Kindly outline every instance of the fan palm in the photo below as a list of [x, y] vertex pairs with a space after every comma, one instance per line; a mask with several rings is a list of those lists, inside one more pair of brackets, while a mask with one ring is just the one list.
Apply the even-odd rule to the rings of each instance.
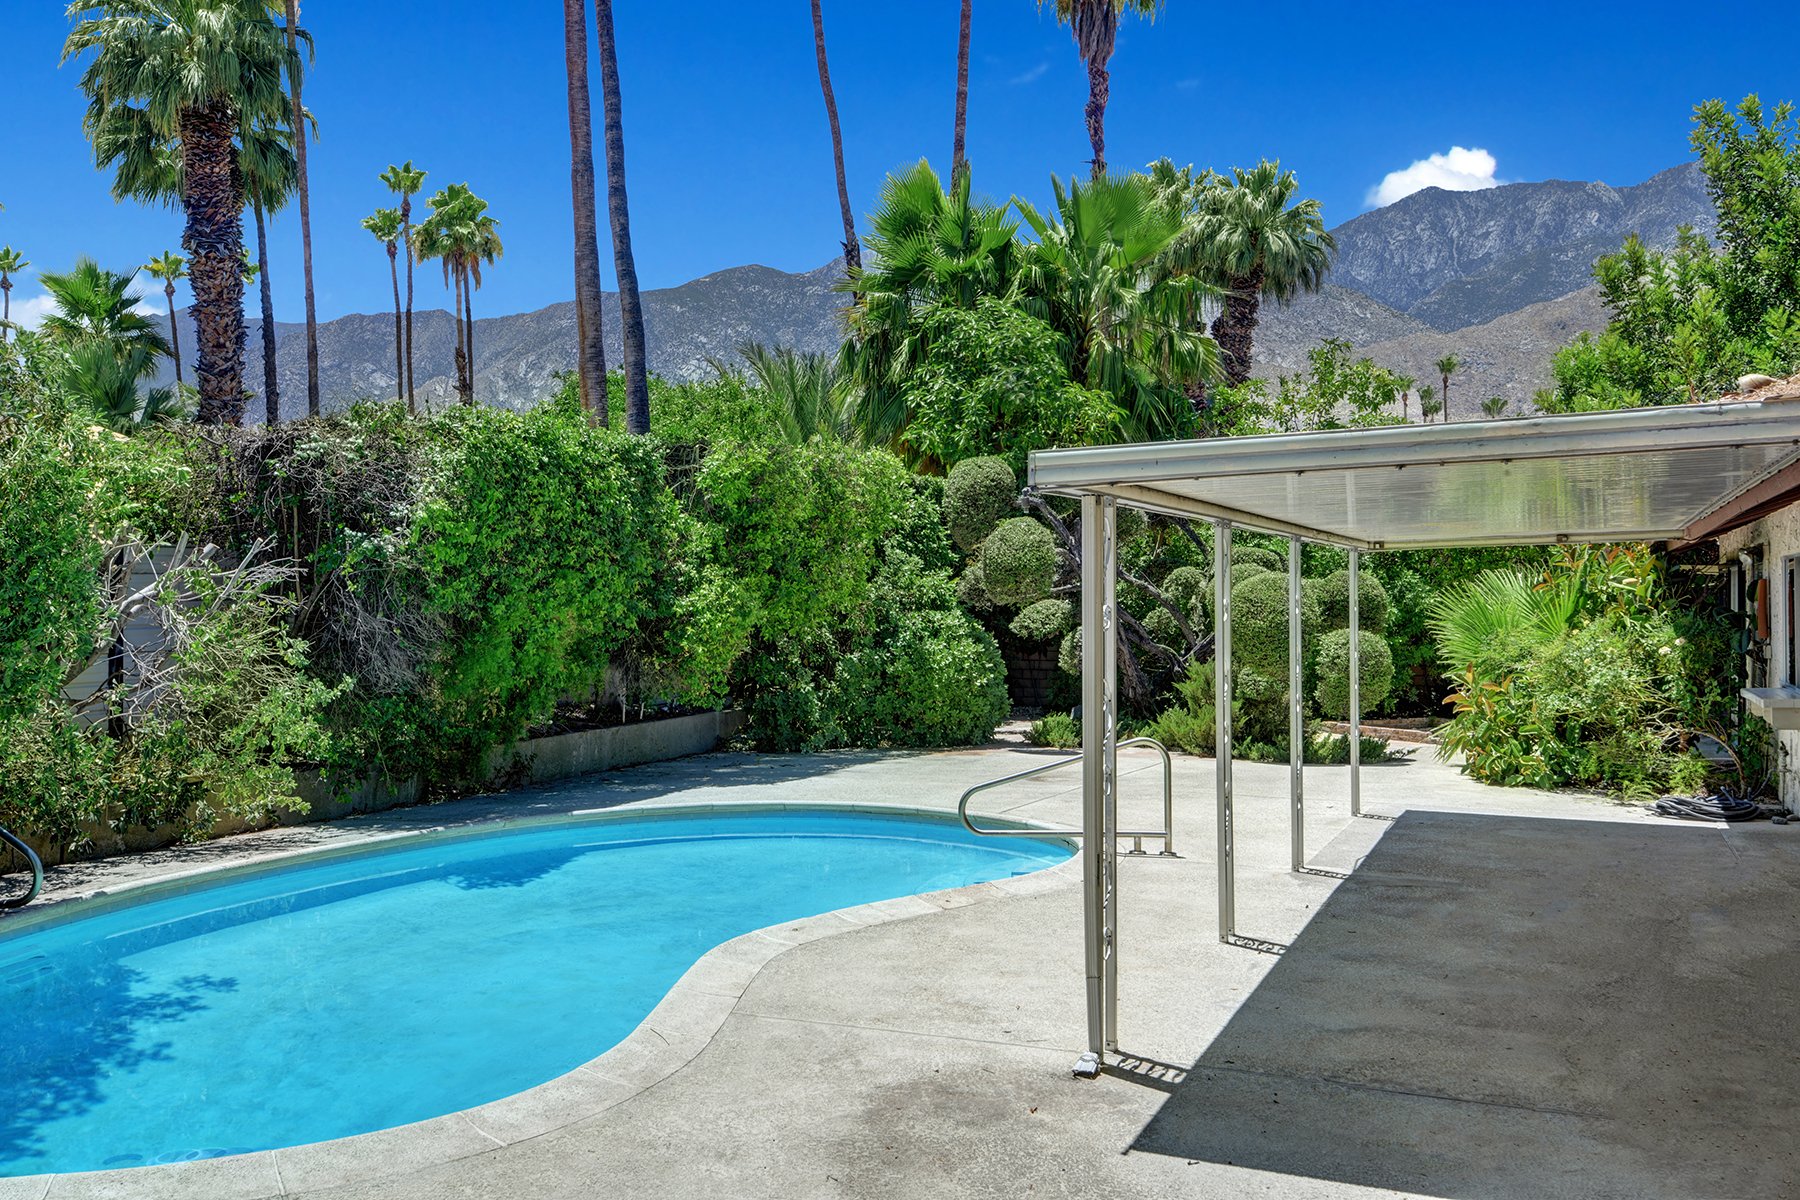
[[577, 373], [582, 406], [594, 424], [605, 427], [609, 419], [597, 223], [596, 181], [594, 164], [585, 0], [564, 0], [565, 65], [570, 126], [575, 295], [577, 323]]
[[1418, 388], [1418, 392], [1422, 421], [1428, 423], [1441, 411], [1441, 405], [1436, 399], [1436, 389], [1430, 385], [1423, 385]]
[[1572, 575], [1542, 587], [1522, 572], [1491, 568], [1450, 587], [1428, 602], [1425, 621], [1437, 645], [1440, 660], [1455, 678], [1471, 667], [1492, 669], [1510, 666], [1532, 648], [1550, 640], [1571, 627], [1579, 610], [1580, 594]]
[[389, 262], [394, 296], [394, 306], [396, 365], [396, 383], [397, 401], [405, 402], [405, 378], [403, 330], [398, 268], [398, 244], [402, 231], [400, 212], [395, 208], [382, 208], [362, 220], [362, 227], [384, 244]]
[[145, 344], [130, 344], [122, 352], [100, 340], [88, 340], [73, 347], [69, 353], [69, 370], [64, 382], [70, 395], [90, 408], [101, 423], [118, 432], [127, 432], [155, 423], [176, 421], [191, 415], [177, 388], [157, 387], [140, 391], [141, 381], [156, 371], [157, 354]]
[[405, 336], [405, 356], [406, 396], [409, 412], [416, 413], [416, 398], [414, 368], [413, 330], [414, 267], [416, 252], [412, 221], [412, 197], [422, 189], [427, 172], [416, 169], [409, 159], [404, 165], [391, 165], [379, 177], [400, 199], [399, 208], [402, 229], [401, 242], [406, 258], [406, 289], [404, 330]]
[[1039, 240], [1025, 249], [1020, 269], [1021, 305], [1070, 340], [1072, 377], [1089, 388], [1110, 394], [1126, 414], [1126, 433], [1141, 441], [1183, 436], [1191, 423], [1187, 388], [1218, 378], [1218, 348], [1198, 327], [1202, 303], [1216, 295], [1215, 289], [1195, 275], [1168, 272], [1163, 265], [1186, 227], [1181, 215], [1160, 202], [1148, 176], [1135, 175], [1066, 185], [1053, 177], [1057, 212], [1050, 218], [1016, 197], [1014, 203]]
[[83, 121], [102, 169], [115, 162], [99, 134], [118, 123], [141, 123], [154, 137], [143, 145], [178, 146], [184, 170], [182, 202], [187, 217], [182, 244], [189, 257], [198, 347], [199, 420], [233, 425], [241, 420], [245, 399], [242, 383], [244, 346], [243, 283], [238, 261], [242, 245], [243, 182], [238, 172], [235, 140], [240, 129], [264, 121], [280, 123], [292, 116], [282, 84], [299, 70], [299, 60], [263, 0], [77, 0], [68, 11], [76, 23], [64, 46], [64, 62], [91, 54], [80, 83], [90, 102]]
[[923, 161], [887, 179], [870, 223], [869, 245], [874, 261], [844, 285], [854, 296], [847, 314], [848, 335], [840, 353], [839, 374], [844, 394], [844, 423], [871, 445], [889, 445], [908, 423], [902, 395], [905, 382], [927, 353], [924, 313], [937, 303], [971, 308], [981, 296], [1006, 293], [1016, 274], [1018, 221], [1008, 218], [1007, 209], [973, 201], [968, 173], [954, 180], [948, 193], [928, 163]]
[[774, 402], [785, 436], [797, 443], [805, 443], [814, 438], [835, 438], [840, 431], [834, 397], [837, 374], [835, 365], [829, 354], [803, 353], [785, 347], [771, 350], [759, 343], [747, 343], [737, 348], [756, 384]]
[[174, 302], [177, 282], [187, 277], [185, 259], [172, 251], [166, 251], [144, 265], [142, 269], [148, 275], [163, 282], [169, 317], [171, 356], [174, 362], [177, 385], [183, 383], [179, 339]]
[[1219, 349], [1227, 384], [1238, 385], [1249, 379], [1254, 336], [1262, 300], [1271, 299], [1284, 306], [1297, 294], [1320, 290], [1336, 244], [1323, 225], [1320, 202], [1311, 198], [1295, 202], [1296, 175], [1265, 159], [1252, 169], [1235, 168], [1229, 178], [1206, 173], [1195, 180], [1165, 159], [1151, 167], [1153, 184], [1161, 200], [1185, 205], [1187, 226], [1170, 256], [1173, 266], [1198, 272], [1224, 290], [1223, 304], [1210, 329]]
[[85, 257], [68, 273], [45, 273], [40, 278], [56, 309], [42, 320], [40, 336], [69, 348], [91, 343], [104, 345], [121, 358], [138, 346], [147, 350], [153, 371], [155, 356], [172, 354], [172, 348], [157, 329], [155, 321], [138, 309], [143, 297], [132, 289], [133, 274], [108, 271]]
[[1462, 366], [1461, 360], [1454, 354], [1449, 354], [1436, 361], [1434, 365], [1441, 377], [1442, 389], [1439, 397], [1446, 420], [1450, 417], [1449, 399], [1451, 378]]
[[0, 343], [5, 340], [10, 321], [10, 293], [13, 287], [13, 277], [19, 274], [30, 264], [18, 251], [9, 246], [0, 246]]
[[[1110, 89], [1109, 63], [1115, 48], [1119, 18], [1127, 12], [1152, 19], [1162, 7], [1162, 0], [1053, 0], [1057, 20], [1070, 27], [1080, 55], [1087, 69], [1089, 89], [1085, 118], [1092, 151], [1092, 178], [1099, 179], [1106, 174], [1104, 124]], [[1040, 10], [1052, 0], [1039, 0]]]
[[622, 352], [626, 399], [626, 429], [633, 434], [648, 434], [650, 421], [646, 339], [630, 232], [622, 117], [622, 103], [611, 0], [596, 0], [597, 40], [600, 54], [609, 217], [614, 254], [622, 332]]
[[1484, 414], [1491, 419], [1497, 419], [1504, 414], [1508, 406], [1507, 398], [1495, 395], [1480, 403]]
[[429, 203], [432, 211], [418, 231], [418, 251], [421, 259], [441, 259], [447, 285], [453, 288], [453, 316], [456, 322], [456, 360], [458, 392], [464, 405], [474, 404], [474, 362], [472, 292], [481, 285], [481, 264], [494, 262], [503, 252], [496, 219], [486, 214], [487, 202], [474, 195], [466, 184], [453, 184], [433, 196]]

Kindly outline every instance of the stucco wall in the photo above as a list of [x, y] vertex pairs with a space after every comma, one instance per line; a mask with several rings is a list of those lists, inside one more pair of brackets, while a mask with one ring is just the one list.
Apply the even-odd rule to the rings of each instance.
[[[1783, 685], [1791, 677], [1787, 657], [1789, 616], [1782, 584], [1784, 557], [1800, 554], [1800, 504], [1776, 512], [1744, 528], [1722, 535], [1719, 539], [1721, 561], [1732, 561], [1742, 552], [1759, 546], [1763, 549], [1765, 570], [1770, 581], [1770, 614], [1769, 681], [1772, 686]], [[1781, 801], [1790, 811], [1800, 812], [1800, 731], [1784, 731], [1777, 734], [1780, 747], [1777, 782]]]

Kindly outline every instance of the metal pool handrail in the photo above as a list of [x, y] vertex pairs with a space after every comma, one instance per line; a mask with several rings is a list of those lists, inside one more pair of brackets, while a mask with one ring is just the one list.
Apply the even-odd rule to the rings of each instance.
[[[979, 827], [972, 822], [967, 810], [972, 799], [982, 792], [1035, 777], [1082, 761], [1082, 756], [1074, 755], [1038, 765], [1003, 777], [976, 785], [963, 793], [958, 806], [958, 816], [967, 829], [980, 836], [1007, 837], [1081, 837], [1084, 831], [1077, 828], [1035, 828], [1001, 829]], [[1160, 856], [1175, 856], [1172, 841], [1172, 760], [1168, 749], [1154, 738], [1136, 737], [1117, 742], [1117, 748], [1141, 745], [1150, 746], [1159, 752], [1163, 766], [1163, 828], [1159, 830], [1117, 830], [1114, 838], [1132, 838], [1133, 847], [1127, 854], [1144, 855], [1143, 839], [1160, 839], [1163, 846]]]
[[0, 908], [20, 908], [30, 903], [41, 891], [43, 880], [43, 868], [41, 860], [30, 846], [3, 827], [0, 827], [0, 840], [22, 855], [29, 864], [32, 874], [32, 881], [24, 896], [8, 899], [0, 899]]

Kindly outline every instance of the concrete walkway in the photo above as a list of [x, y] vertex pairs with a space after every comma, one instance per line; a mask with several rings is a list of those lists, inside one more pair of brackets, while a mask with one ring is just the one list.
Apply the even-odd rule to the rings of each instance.
[[[1286, 948], [1281, 956], [1220, 945], [1216, 925], [1211, 761], [1177, 759], [1177, 860], [1127, 859], [1121, 869], [1121, 1063], [1097, 1082], [1072, 1080], [1068, 1070], [1084, 1041], [1079, 896], [1072, 883], [840, 933], [799, 945], [766, 962], [688, 1065], [590, 1119], [449, 1163], [369, 1161], [367, 1179], [317, 1192], [284, 1183], [286, 1194], [326, 1197], [931, 1197], [1108, 1196], [1771, 1197], [1800, 1195], [1800, 1067], [1794, 1030], [1800, 1011], [1800, 826], [1686, 827], [1595, 799], [1483, 788], [1427, 758], [1364, 770], [1365, 810], [1396, 820], [1349, 818], [1345, 768], [1309, 768], [1309, 840], [1318, 874], [1289, 874], [1286, 767], [1238, 765], [1239, 931]], [[451, 823], [624, 803], [851, 802], [953, 807], [962, 788], [1039, 760], [1033, 752], [991, 750], [929, 755], [709, 756], [526, 793], [388, 814], [56, 872], [52, 894], [68, 895], [193, 865]], [[987, 796], [983, 811], [1067, 824], [1076, 820], [1078, 775], [1073, 771]], [[1155, 824], [1157, 759], [1123, 753], [1125, 821]], [[109, 1195], [134, 1195], [126, 1172]]]

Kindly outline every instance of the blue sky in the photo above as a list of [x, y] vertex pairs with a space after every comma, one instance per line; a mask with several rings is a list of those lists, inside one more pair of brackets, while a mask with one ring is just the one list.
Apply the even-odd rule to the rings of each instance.
[[[1800, 40], [1800, 10], [1786, 3], [1715, 3], [1700, 22], [1691, 6], [1659, 3], [1225, 5], [1174, 0], [1154, 25], [1127, 23], [1114, 61], [1107, 157], [1118, 168], [1164, 156], [1218, 169], [1274, 156], [1295, 170], [1334, 224], [1365, 210], [1383, 177], [1457, 148], [1486, 150], [1501, 181], [1567, 178], [1630, 184], [1685, 159], [1690, 107], [1708, 96], [1800, 97], [1788, 48]], [[568, 154], [560, 8], [553, 0], [502, 3], [308, 0], [301, 13], [319, 45], [306, 97], [322, 128], [312, 152], [316, 273], [321, 317], [388, 308], [386, 256], [356, 222], [388, 197], [375, 178], [387, 163], [410, 157], [431, 172], [429, 187], [465, 180], [492, 203], [507, 249], [476, 301], [478, 316], [529, 310], [570, 296]], [[805, 0], [690, 0], [685, 5], [620, 0], [617, 9], [636, 261], [643, 286], [663, 287], [744, 262], [804, 271], [831, 258], [841, 232]], [[22, 249], [37, 268], [64, 269], [82, 252], [122, 269], [179, 244], [180, 214], [112, 202], [81, 135], [77, 68], [56, 66], [68, 24], [56, 2], [2, 0], [8, 48], [0, 154], [0, 240]], [[856, 213], [869, 212], [886, 172], [924, 156], [948, 164], [958, 0], [825, 0], [825, 18]], [[1049, 174], [1085, 170], [1084, 76], [1068, 34], [1027, 0], [975, 0], [969, 140], [978, 191], [1045, 199]], [[285, 214], [272, 224], [278, 317], [299, 318], [297, 221]], [[41, 290], [29, 276], [15, 287], [14, 303], [28, 308]], [[1464, 153], [1448, 165], [1479, 176], [1487, 160]], [[425, 279], [421, 306], [443, 303], [436, 278]]]

